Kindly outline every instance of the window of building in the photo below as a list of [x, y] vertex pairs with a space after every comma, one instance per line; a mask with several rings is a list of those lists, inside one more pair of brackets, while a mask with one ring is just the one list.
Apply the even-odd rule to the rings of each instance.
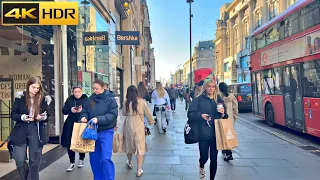
[[249, 24], [247, 20], [245, 20], [243, 24], [243, 36], [245, 37], [249, 35]]
[[203, 51], [204, 49], [204, 47], [201, 47], [200, 50]]
[[243, 69], [248, 69], [249, 67], [249, 57], [247, 56], [243, 57], [241, 57], [240, 60], [240, 68]]
[[309, 62], [303, 64], [304, 72], [303, 84], [304, 86], [304, 92], [306, 97], [311, 97], [320, 98], [320, 60], [318, 60]]
[[229, 70], [229, 63], [227, 62], [228, 63], [224, 63], [224, 72], [228, 72]]
[[209, 49], [212, 50], [213, 48], [213, 46], [210, 46]]
[[278, 14], [278, 1], [276, 0], [275, 1], [271, 1], [269, 5], [269, 20], [270, 20], [277, 16]]
[[297, 0], [286, 0], [287, 2], [287, 8], [295, 3]]
[[238, 32], [238, 28], [236, 26], [234, 29], [234, 41], [238, 41], [238, 34], [239, 36]]
[[245, 40], [245, 47], [244, 45], [245, 49], [249, 49], [250, 47], [250, 42], [249, 37], [246, 37]]
[[255, 29], [259, 28], [262, 24], [262, 13], [258, 12], [255, 16]]

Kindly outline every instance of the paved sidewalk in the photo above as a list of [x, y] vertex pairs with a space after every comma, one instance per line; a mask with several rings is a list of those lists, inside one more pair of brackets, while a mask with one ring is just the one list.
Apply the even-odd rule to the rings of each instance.
[[[221, 154], [219, 154], [217, 180], [319, 180], [320, 164], [320, 157], [312, 154], [271, 135], [244, 123], [240, 121], [236, 123], [236, 130], [239, 141], [239, 147], [234, 150], [234, 160], [229, 163], [223, 161]], [[169, 126], [168, 132], [164, 135], [157, 132], [155, 128], [152, 128], [152, 136], [148, 137], [149, 151], [146, 156], [143, 167], [145, 174], [138, 179], [135, 175], [136, 169], [129, 170], [125, 167], [126, 157], [124, 154], [116, 154], [112, 157], [116, 167], [116, 180], [132, 180], [136, 179], [147, 180], [198, 180], [198, 161], [199, 155], [197, 145], [184, 145], [183, 128], [187, 118], [184, 109], [184, 105], [177, 101], [177, 111], [174, 115], [174, 119]], [[67, 155], [65, 155], [42, 171], [39, 179], [44, 180], [88, 180], [92, 179], [92, 175], [88, 158], [86, 158], [86, 163], [84, 168], [80, 169], [76, 168], [73, 172], [67, 173], [66, 170], [69, 164]]]

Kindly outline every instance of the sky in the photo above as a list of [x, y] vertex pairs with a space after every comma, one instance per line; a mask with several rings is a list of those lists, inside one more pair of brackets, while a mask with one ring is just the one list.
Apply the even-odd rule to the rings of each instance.
[[[155, 53], [156, 69], [156, 79], [160, 81], [160, 77], [168, 79], [171, 72], [175, 72], [180, 64], [181, 64], [180, 68], [183, 68], [183, 64], [189, 59], [189, 4], [184, 0], [147, 0], [151, 25], [152, 45], [151, 45], [154, 49]], [[220, 18], [220, 7], [225, 3], [231, 2], [231, 0], [195, 0], [192, 4], [192, 12], [193, 16], [192, 21], [192, 49], [199, 41], [206, 40], [213, 40], [214, 38], [216, 26], [215, 24], [216, 20]]]

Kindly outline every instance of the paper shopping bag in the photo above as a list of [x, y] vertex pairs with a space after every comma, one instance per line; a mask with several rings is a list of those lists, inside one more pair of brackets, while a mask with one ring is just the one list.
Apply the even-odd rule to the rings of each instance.
[[215, 120], [216, 139], [217, 146], [217, 150], [231, 150], [238, 146], [238, 142], [235, 130], [234, 129], [234, 125], [232, 120], [228, 119], [218, 119], [220, 120]]
[[82, 136], [87, 124], [85, 123], [74, 123], [72, 135], [70, 150], [74, 151], [75, 152], [83, 153], [94, 152], [95, 150], [95, 141], [93, 140], [87, 139], [83, 139]]

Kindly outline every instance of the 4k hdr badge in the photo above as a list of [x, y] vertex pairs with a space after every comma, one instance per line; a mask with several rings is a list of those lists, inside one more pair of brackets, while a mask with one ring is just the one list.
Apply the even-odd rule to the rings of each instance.
[[19, 1], [15, 2], [10, 1], [6, 2], [2, 2], [2, 25], [12, 26], [17, 25], [78, 25], [79, 11], [78, 6], [78, 2], [23, 2]]

